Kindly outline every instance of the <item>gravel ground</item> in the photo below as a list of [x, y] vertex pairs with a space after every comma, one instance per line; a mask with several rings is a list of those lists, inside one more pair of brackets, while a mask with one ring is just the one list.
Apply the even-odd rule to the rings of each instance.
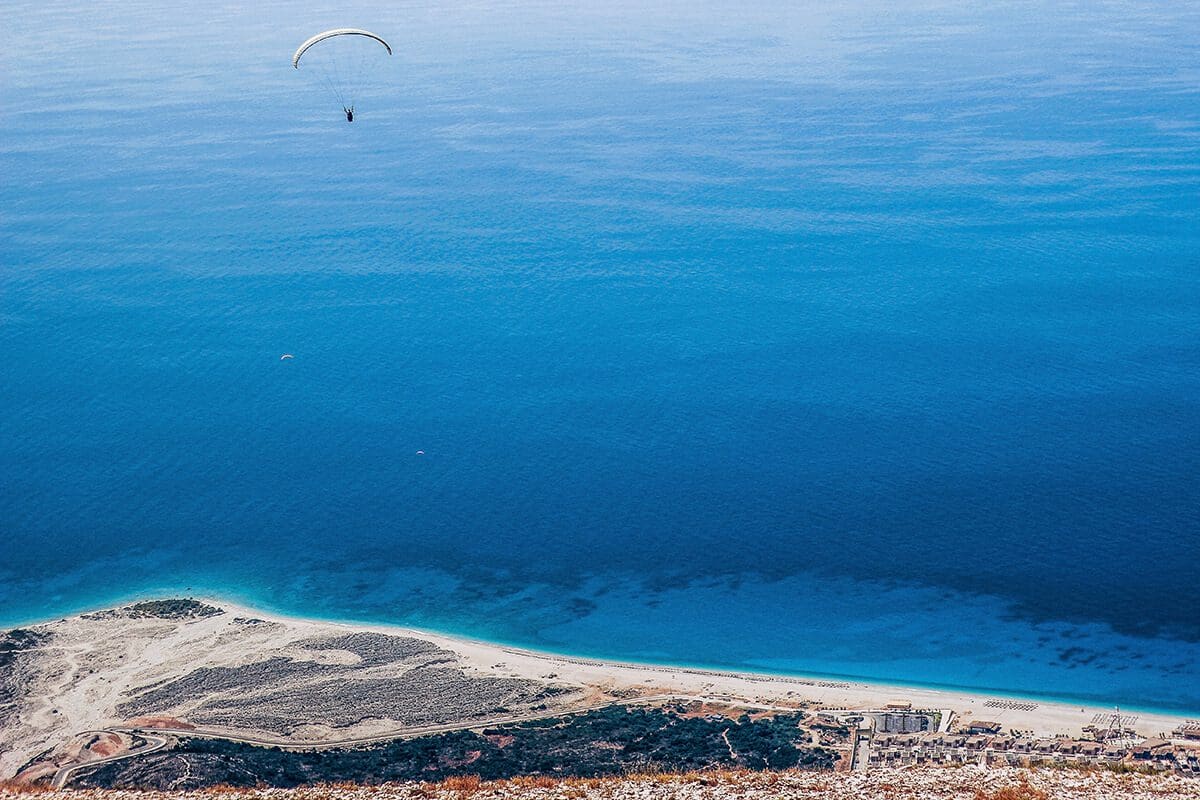
[[239, 698], [225, 697], [207, 702], [192, 711], [188, 719], [197, 724], [287, 732], [300, 721], [318, 721], [344, 728], [369, 719], [390, 719], [405, 725], [435, 724], [478, 717], [502, 708], [522, 709], [542, 698], [545, 686], [532, 681], [467, 676], [457, 668], [414, 668], [397, 678], [355, 679], [338, 679]]

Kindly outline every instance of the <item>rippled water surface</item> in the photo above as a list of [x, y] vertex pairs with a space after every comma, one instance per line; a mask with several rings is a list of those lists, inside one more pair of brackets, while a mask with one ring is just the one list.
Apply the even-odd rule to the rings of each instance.
[[[793, 3], [563, 4], [263, 3], [250, 8], [150, 2], [72, 3], [1, 4], [8, 38], [0, 62], [0, 622], [40, 619], [145, 593], [209, 592], [303, 615], [393, 621], [587, 655], [975, 687], [1200, 710], [1200, 10], [1187, 3]], [[311, 32], [344, 24], [374, 29], [391, 39], [347, 124], [334, 97], [288, 57]]]

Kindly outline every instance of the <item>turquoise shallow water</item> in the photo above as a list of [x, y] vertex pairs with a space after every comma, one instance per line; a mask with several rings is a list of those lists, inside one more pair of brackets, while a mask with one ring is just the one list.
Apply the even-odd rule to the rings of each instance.
[[[849, 8], [701, 3], [651, 12], [635, 7], [496, 4], [455, 11], [420, 5], [184, 10], [156, 1], [111, 9], [66, 2], [5, 8], [14, 44], [0, 55], [0, 354], [0, 622], [37, 620], [145, 593], [215, 593], [288, 613], [394, 622], [586, 655], [950, 685], [1188, 710], [1200, 709], [1200, 617], [1191, 599], [1200, 571], [1200, 202], [1200, 17], [1187, 7], [1000, 4], [986, 10], [920, 2]], [[349, 126], [323, 88], [287, 63], [299, 40], [349, 18], [394, 40]]]

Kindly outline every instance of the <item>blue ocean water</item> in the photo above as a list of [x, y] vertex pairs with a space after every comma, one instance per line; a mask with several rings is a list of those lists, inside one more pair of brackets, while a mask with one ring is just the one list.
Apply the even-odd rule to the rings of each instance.
[[[145, 594], [210, 593], [299, 615], [396, 622], [577, 654], [975, 688], [1187, 710], [1200, 710], [1200, 11], [1190, 4], [1005, 2], [583, 4], [263, 3], [250, 7], [64, 1], [0, 4], [8, 33], [0, 74], [0, 624], [41, 619]], [[378, 30], [394, 44], [362, 89], [353, 126], [323, 86], [288, 64], [294, 46], [315, 31], [345, 24]]]

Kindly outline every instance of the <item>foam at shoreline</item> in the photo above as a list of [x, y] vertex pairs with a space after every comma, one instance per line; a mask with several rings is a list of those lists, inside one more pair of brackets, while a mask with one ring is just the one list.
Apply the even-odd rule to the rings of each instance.
[[[876, 699], [878, 707], [899, 696], [915, 695], [931, 701], [938, 700], [946, 707], [981, 705], [990, 700], [1021, 700], [1059, 708], [1072, 718], [1077, 710], [1080, 718], [1112, 711], [1112, 706], [1101, 706], [1085, 699], [1037, 694], [1009, 692], [962, 686], [881, 681], [852, 675], [741, 670], [700, 664], [680, 664], [596, 657], [589, 655], [545, 650], [522, 645], [385, 622], [299, 615], [211, 593], [188, 597], [221, 608], [228, 613], [302, 625], [331, 626], [344, 629], [376, 631], [430, 640], [450, 649], [475, 655], [480, 664], [490, 661], [495, 653], [523, 657], [534, 663], [575, 664], [593, 677], [611, 678], [613, 672], [732, 681], [744, 688], [763, 687], [765, 692], [783, 687], [803, 687], [808, 692], [836, 696], [843, 690], [859, 700], [852, 706], [861, 707]], [[1192, 711], [1148, 706], [1132, 701], [1120, 703], [1120, 708], [1174, 724], [1197, 715]], [[84, 614], [132, 603], [180, 595], [168, 593], [138, 593], [121, 601], [80, 612]], [[941, 707], [934, 701], [924, 707]], [[31, 621], [24, 626], [42, 624]]]

